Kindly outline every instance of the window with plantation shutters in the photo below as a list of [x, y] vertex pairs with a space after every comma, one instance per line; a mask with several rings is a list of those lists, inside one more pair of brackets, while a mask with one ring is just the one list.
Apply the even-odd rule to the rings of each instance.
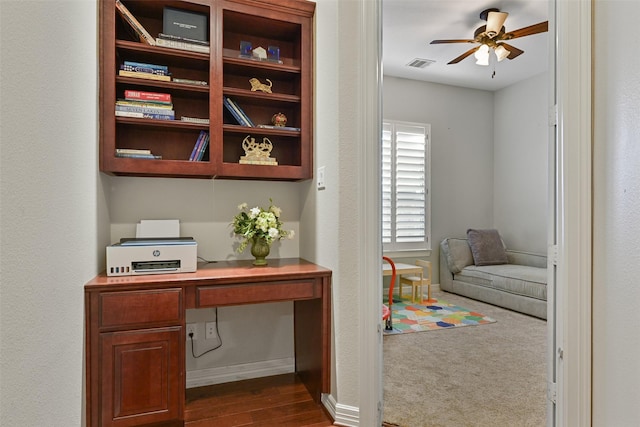
[[430, 218], [429, 205], [430, 147], [429, 142], [430, 126], [425, 124], [384, 121], [382, 139], [382, 223], [383, 248], [385, 252], [419, 250], [430, 250]]

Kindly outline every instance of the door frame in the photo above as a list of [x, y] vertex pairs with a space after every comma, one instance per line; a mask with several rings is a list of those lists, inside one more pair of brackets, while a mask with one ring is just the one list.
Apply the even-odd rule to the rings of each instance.
[[[555, 307], [555, 325], [556, 343], [553, 357], [557, 364], [556, 377], [556, 410], [553, 418], [556, 425], [591, 425], [591, 389], [592, 349], [591, 345], [592, 263], [592, 195], [591, 66], [592, 0], [551, 0], [555, 18], [554, 47], [556, 53], [555, 92], [557, 103], [557, 158], [554, 166], [557, 183], [556, 212], [557, 244], [552, 253], [556, 255], [557, 265]], [[379, 172], [380, 152], [371, 146], [379, 137], [381, 125], [381, 0], [358, 0], [361, 30], [360, 53], [365, 59], [360, 68], [358, 105], [360, 134], [359, 147], [367, 174], [362, 177], [359, 204], [364, 209], [380, 209], [375, 204], [380, 185]], [[379, 325], [378, 329], [362, 328], [361, 336], [359, 374], [360, 382], [359, 425], [380, 425], [381, 419], [383, 390], [382, 373], [382, 332], [379, 308], [382, 291], [382, 281], [378, 274], [376, 290], [367, 279], [359, 284], [362, 306], [359, 315], [361, 325]], [[379, 215], [372, 215], [363, 219], [361, 235], [369, 236], [366, 243], [372, 243], [380, 234]], [[371, 272], [381, 271], [382, 257], [362, 256], [360, 267], [360, 278], [373, 278]]]

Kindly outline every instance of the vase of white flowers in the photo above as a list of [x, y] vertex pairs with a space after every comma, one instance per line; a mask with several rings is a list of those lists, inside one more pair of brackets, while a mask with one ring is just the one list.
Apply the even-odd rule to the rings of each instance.
[[235, 235], [241, 239], [240, 244], [237, 249], [238, 254], [243, 252], [250, 243], [251, 245], [251, 253], [255, 258], [254, 265], [267, 265], [266, 257], [269, 255], [271, 244], [276, 241], [285, 238], [294, 238], [294, 230], [284, 230], [280, 221], [281, 209], [273, 204], [271, 198], [269, 208], [256, 207], [249, 209], [247, 204], [243, 203], [238, 206], [239, 213], [235, 216], [232, 224]]

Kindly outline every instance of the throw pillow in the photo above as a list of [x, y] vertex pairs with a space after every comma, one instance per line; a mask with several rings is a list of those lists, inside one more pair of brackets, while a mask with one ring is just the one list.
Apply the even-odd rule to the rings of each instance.
[[480, 266], [485, 265], [508, 264], [508, 259], [504, 243], [497, 230], [493, 229], [480, 230], [476, 229], [468, 229], [467, 236], [473, 257], [475, 265]]

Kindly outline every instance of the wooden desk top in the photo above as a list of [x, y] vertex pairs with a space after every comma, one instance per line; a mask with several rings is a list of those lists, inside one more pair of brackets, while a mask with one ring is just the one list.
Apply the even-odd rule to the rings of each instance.
[[213, 263], [199, 263], [197, 271], [192, 273], [155, 274], [113, 277], [103, 272], [85, 284], [85, 290], [100, 289], [111, 286], [118, 287], [125, 285], [161, 285], [206, 284], [213, 281], [217, 285], [239, 283], [250, 281], [255, 282], [278, 280], [298, 279], [308, 277], [331, 276], [331, 270], [325, 268], [300, 258], [284, 258], [282, 259], [268, 259], [268, 265], [259, 267], [252, 264], [253, 260], [218, 261]]

